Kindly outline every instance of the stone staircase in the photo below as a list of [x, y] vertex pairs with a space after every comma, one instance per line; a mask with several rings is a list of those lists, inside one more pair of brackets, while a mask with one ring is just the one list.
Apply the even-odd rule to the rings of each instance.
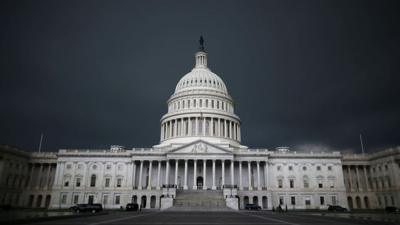
[[177, 190], [176, 196], [174, 200], [174, 206], [168, 210], [187, 211], [232, 211], [226, 206], [226, 202], [223, 196], [223, 192], [218, 190]]

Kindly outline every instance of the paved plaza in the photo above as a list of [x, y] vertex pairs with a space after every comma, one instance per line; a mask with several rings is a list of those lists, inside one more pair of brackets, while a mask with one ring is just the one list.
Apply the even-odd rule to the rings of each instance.
[[189, 212], [156, 211], [152, 212], [129, 212], [111, 213], [107, 215], [102, 215], [92, 216], [50, 221], [35, 223], [30, 224], [43, 225], [47, 224], [66, 225], [125, 225], [132, 224], [139, 225], [162, 224], [178, 225], [182, 224], [193, 225], [216, 225], [220, 224], [235, 225], [254, 225], [258, 224], [275, 225], [317, 225], [321, 224], [328, 225], [336, 225], [369, 224], [373, 225], [380, 224], [388, 224], [392, 225], [397, 223], [393, 222], [383, 221], [379, 222], [372, 220], [363, 220], [351, 218], [331, 217], [327, 217], [309, 214], [300, 214], [294, 213], [280, 214], [269, 212], [251, 212], [247, 211], [217, 212]]

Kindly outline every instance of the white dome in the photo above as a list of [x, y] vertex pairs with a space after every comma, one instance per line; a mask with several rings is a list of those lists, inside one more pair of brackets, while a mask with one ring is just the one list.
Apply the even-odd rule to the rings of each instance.
[[181, 78], [176, 87], [175, 93], [192, 90], [205, 90], [216, 91], [221, 93], [225, 95], [228, 95], [227, 89], [223, 81], [219, 76], [212, 72], [207, 68], [194, 68], [193, 70]]
[[207, 56], [200, 38], [200, 46], [199, 50], [195, 55], [196, 64], [194, 68], [180, 79], [176, 86], [174, 94], [167, 101], [168, 107], [168, 111], [161, 119], [161, 127], [160, 144], [155, 147], [177, 146], [181, 146], [201, 139], [210, 143], [222, 146], [231, 146], [237, 148], [241, 148], [245, 146], [240, 145], [241, 139], [240, 128], [241, 124], [240, 119], [234, 112], [234, 104], [232, 99], [228, 92], [225, 84], [221, 78], [210, 70], [207, 66]]

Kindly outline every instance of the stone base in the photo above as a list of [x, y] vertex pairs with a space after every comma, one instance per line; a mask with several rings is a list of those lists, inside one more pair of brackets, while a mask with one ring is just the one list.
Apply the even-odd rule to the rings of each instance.
[[226, 205], [227, 207], [232, 209], [235, 210], [239, 210], [238, 201], [238, 199], [236, 198], [226, 198]]
[[161, 205], [160, 209], [163, 210], [167, 209], [173, 206], [173, 198], [169, 197], [164, 197], [162, 198], [161, 199]]

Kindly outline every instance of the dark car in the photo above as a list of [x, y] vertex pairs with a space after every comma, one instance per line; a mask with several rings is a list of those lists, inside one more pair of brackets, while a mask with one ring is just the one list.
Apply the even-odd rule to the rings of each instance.
[[329, 205], [328, 210], [331, 211], [342, 212], [346, 212], [347, 210], [346, 208], [336, 205]]
[[136, 203], [128, 203], [126, 206], [126, 211], [138, 211], [139, 209], [139, 205]]
[[261, 210], [261, 207], [255, 204], [246, 204], [245, 207], [246, 210]]
[[385, 208], [385, 211], [388, 213], [400, 213], [400, 209], [396, 207], [392, 206], [389, 206]]
[[77, 205], [70, 207], [70, 209], [77, 213], [84, 212], [90, 212], [94, 213], [99, 212], [103, 210], [103, 208], [101, 204], [77, 204]]

